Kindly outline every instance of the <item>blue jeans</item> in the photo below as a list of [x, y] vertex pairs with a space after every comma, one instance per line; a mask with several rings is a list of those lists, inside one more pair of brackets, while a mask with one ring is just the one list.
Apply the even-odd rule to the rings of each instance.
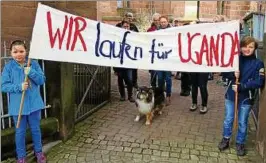
[[[28, 124], [31, 131], [34, 147], [35, 154], [36, 153], [42, 152], [41, 132], [40, 127], [41, 114], [41, 110], [39, 110], [34, 112], [29, 115], [22, 115], [21, 118], [20, 127], [15, 129], [15, 139], [16, 147], [17, 159], [26, 157], [26, 142], [25, 144], [26, 134], [27, 124]], [[15, 126], [17, 123], [18, 116], [13, 116], [13, 119]]]
[[[248, 120], [249, 114], [251, 110], [251, 105], [243, 104], [243, 101], [239, 103], [238, 110], [238, 130], [236, 139], [236, 143], [243, 144], [245, 143], [247, 132]], [[234, 101], [228, 100], [226, 98], [225, 103], [225, 115], [223, 133], [223, 137], [228, 138], [230, 138], [232, 134], [232, 131], [234, 119]]]
[[158, 78], [158, 87], [160, 88], [164, 88], [165, 86], [165, 82], [166, 84], [166, 96], [169, 97], [171, 96], [172, 82], [171, 76], [171, 72], [169, 71], [156, 71]]

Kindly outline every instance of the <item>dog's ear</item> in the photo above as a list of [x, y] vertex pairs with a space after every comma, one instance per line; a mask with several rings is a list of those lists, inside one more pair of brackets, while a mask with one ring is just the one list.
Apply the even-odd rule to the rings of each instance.
[[149, 87], [148, 91], [149, 93], [153, 93], [154, 91], [153, 92], [153, 87]]

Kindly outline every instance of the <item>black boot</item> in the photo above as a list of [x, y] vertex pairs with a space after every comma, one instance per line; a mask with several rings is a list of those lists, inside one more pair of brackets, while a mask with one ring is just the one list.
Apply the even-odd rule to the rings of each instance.
[[228, 138], [223, 138], [221, 142], [219, 143], [218, 147], [220, 151], [223, 151], [229, 148], [229, 143], [230, 139]]
[[130, 97], [129, 96], [128, 100], [133, 103], [134, 102], [135, 102], [134, 98]]
[[181, 96], [189, 96], [190, 95], [190, 91], [188, 90], [181, 90], [180, 95]]
[[245, 149], [244, 144], [238, 144], [237, 142], [236, 147], [238, 157], [239, 156], [243, 156], [247, 153], [245, 153]]

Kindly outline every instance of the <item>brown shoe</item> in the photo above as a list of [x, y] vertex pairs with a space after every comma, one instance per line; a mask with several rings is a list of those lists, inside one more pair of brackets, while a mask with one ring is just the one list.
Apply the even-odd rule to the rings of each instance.
[[170, 97], [166, 97], [166, 106], [170, 105], [171, 101]]

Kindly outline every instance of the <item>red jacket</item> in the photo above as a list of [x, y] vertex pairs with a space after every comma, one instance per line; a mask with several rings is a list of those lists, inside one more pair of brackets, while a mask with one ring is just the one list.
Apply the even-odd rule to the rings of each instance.
[[153, 25], [146, 31], [149, 32], [156, 31], [157, 29], [158, 28], [154, 25]]

